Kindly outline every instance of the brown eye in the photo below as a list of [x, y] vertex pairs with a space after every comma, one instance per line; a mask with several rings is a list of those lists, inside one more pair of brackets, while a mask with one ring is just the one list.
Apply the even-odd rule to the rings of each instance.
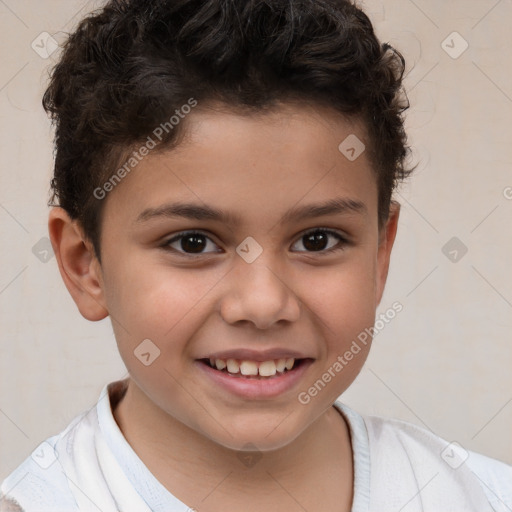
[[[301, 243], [306, 252], [319, 252], [326, 253], [337, 250], [342, 249], [344, 245], [348, 244], [348, 240], [340, 234], [332, 230], [320, 228], [317, 228], [302, 235], [300, 239], [296, 243]], [[333, 244], [332, 239], [337, 240]], [[301, 248], [298, 252], [302, 252]]]
[[162, 245], [165, 249], [184, 254], [202, 254], [216, 252], [221, 252], [218, 250], [212, 250], [204, 251], [207, 248], [217, 247], [215, 243], [205, 234], [198, 232], [185, 232], [179, 234], [166, 242]]
[[317, 232], [310, 234], [303, 236], [303, 244], [305, 248], [309, 251], [319, 251], [324, 250], [327, 245], [328, 241], [328, 235], [322, 232]]
[[184, 252], [201, 253], [206, 246], [206, 237], [202, 235], [190, 234], [182, 237], [180, 242], [181, 248]]

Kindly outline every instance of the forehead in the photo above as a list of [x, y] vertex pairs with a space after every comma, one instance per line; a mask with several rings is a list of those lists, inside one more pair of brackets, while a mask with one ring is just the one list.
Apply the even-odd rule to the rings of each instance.
[[154, 210], [171, 201], [201, 203], [224, 208], [232, 218], [242, 222], [245, 216], [255, 212], [261, 220], [267, 213], [288, 210], [294, 205], [344, 198], [365, 204], [368, 213], [376, 212], [377, 192], [375, 176], [364, 150], [356, 159], [349, 159], [344, 151], [344, 141], [360, 141], [361, 145], [367, 140], [364, 126], [356, 119], [347, 119], [327, 107], [293, 104], [287, 104], [268, 111], [248, 114], [217, 106], [196, 109], [184, 119], [184, 137], [177, 147], [167, 150], [150, 152], [109, 196], [105, 208], [112, 214], [129, 216], [131, 221], [136, 221], [148, 211]]
[[236, 142], [238, 150], [245, 150], [243, 155], [251, 156], [251, 149], [264, 148], [280, 157], [289, 159], [307, 157], [312, 157], [318, 164], [320, 155], [326, 151], [327, 160], [333, 149], [337, 150], [340, 143], [348, 135], [356, 135], [361, 139], [367, 139], [365, 127], [359, 117], [350, 117], [320, 104], [292, 102], [279, 103], [274, 107], [259, 111], [235, 110], [223, 104], [211, 103], [198, 107], [184, 120], [185, 128], [184, 139], [175, 150], [184, 153], [191, 147], [214, 145], [219, 153], [224, 149], [229, 151]]

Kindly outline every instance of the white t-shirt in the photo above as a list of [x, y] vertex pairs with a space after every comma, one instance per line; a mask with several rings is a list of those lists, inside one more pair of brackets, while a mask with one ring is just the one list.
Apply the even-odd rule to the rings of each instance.
[[[401, 421], [361, 415], [338, 401], [334, 404], [349, 424], [354, 461], [354, 499], [351, 512], [512, 512], [512, 466], [473, 452], [466, 452], [455, 444], [451, 444], [423, 428]], [[42, 442], [26, 460], [1, 483], [0, 512], [72, 512], [76, 511], [129, 512], [192, 512], [195, 503], [185, 504], [172, 495], [152, 474], [126, 441], [113, 416], [112, 410], [126, 391], [127, 379], [105, 385], [94, 408], [75, 418], [64, 431]]]

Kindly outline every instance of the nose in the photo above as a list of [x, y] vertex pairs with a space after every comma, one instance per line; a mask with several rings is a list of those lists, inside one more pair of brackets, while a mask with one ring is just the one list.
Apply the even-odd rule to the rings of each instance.
[[299, 299], [281, 274], [273, 270], [264, 262], [258, 260], [250, 264], [243, 261], [239, 261], [239, 267], [229, 274], [227, 285], [221, 303], [220, 312], [223, 319], [231, 325], [249, 322], [259, 329], [267, 329], [281, 321], [294, 322], [298, 320], [300, 316], [301, 307]]

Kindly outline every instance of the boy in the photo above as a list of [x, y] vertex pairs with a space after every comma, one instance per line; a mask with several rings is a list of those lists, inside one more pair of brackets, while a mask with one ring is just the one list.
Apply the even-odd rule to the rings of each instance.
[[[56, 123], [56, 163], [52, 186], [57, 204], [50, 212], [49, 231], [61, 275], [81, 314], [92, 322], [109, 316], [129, 378], [105, 385], [96, 407], [76, 418], [63, 432], [45, 441], [2, 484], [1, 510], [48, 511], [290, 511], [498, 511], [512, 508], [511, 466], [475, 453], [466, 458], [434, 433], [403, 422], [362, 416], [336, 400], [361, 371], [372, 341], [368, 338], [384, 288], [399, 216], [399, 205], [390, 199], [394, 187], [411, 172], [404, 164], [407, 153], [400, 88], [404, 65], [400, 54], [377, 40], [367, 16], [347, 0], [262, 1], [190, 0], [111, 0], [101, 11], [84, 20], [68, 40], [43, 101]], [[441, 455], [448, 449], [451, 465]]]

